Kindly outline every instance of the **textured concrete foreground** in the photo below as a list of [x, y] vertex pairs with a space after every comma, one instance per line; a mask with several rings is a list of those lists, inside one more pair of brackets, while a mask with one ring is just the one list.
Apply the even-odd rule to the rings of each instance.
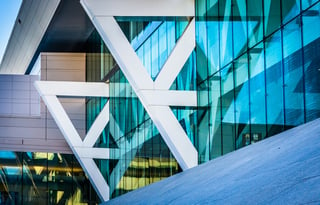
[[320, 119], [287, 131], [214, 160], [146, 187], [129, 193], [107, 202], [106, 204], [320, 204]]

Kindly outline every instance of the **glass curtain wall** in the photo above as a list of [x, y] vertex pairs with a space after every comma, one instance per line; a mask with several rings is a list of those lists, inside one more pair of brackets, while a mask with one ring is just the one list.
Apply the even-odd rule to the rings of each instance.
[[[109, 100], [110, 106], [110, 111], [109, 122], [96, 144], [97, 147], [104, 147], [113, 148], [110, 154], [116, 159], [104, 160], [96, 160], [110, 187], [110, 196], [115, 197], [130, 191], [147, 185], [165, 178], [181, 171], [180, 167], [165, 143], [139, 100], [124, 75], [116, 64], [110, 62], [115, 62], [98, 34], [95, 30], [88, 41], [87, 66], [87, 81], [100, 82], [105, 82], [109, 84], [111, 96]], [[131, 21], [125, 18], [118, 18], [118, 23], [124, 33], [152, 79], [155, 80], [162, 67], [188, 24], [188, 19], [175, 19], [144, 21], [145, 19]], [[178, 90], [196, 90], [195, 54], [193, 52], [174, 82], [171, 86], [171, 89]], [[171, 107], [174, 113], [192, 142], [194, 142], [196, 137], [195, 127], [197, 118], [195, 109]], [[95, 98], [91, 98], [87, 100], [87, 130], [89, 129], [94, 120], [105, 104], [107, 99]], [[106, 56], [110, 57], [106, 64]]]
[[[195, 0], [196, 24], [196, 47], [170, 89], [177, 90], [197, 90], [198, 105], [196, 109], [171, 107], [174, 113], [198, 152], [199, 164], [304, 123], [320, 117], [320, 61], [320, 28], [314, 26], [320, 23], [320, 1], [298, 0]], [[95, 146], [114, 148], [111, 154], [115, 158], [108, 160], [95, 160], [110, 186], [110, 196], [114, 197], [157, 181], [181, 171], [177, 162], [174, 158], [139, 100], [98, 34], [95, 30], [87, 42], [87, 81], [109, 83], [112, 97], [108, 99], [94, 98], [87, 99], [87, 130], [107, 101], [110, 101], [110, 121]], [[188, 23], [188, 19], [152, 19], [138, 18], [132, 19], [118, 18], [118, 23], [151, 77], [154, 81]]]
[[86, 204], [91, 205], [99, 203], [99, 199], [80, 165], [73, 155], [67, 154], [28, 152], [20, 153], [22, 152], [0, 151], [0, 204], [18, 205], [22, 204], [29, 205], [45, 205], [66, 204], [70, 205], [75, 204]]
[[198, 119], [197, 123], [198, 147], [200, 162], [206, 161], [278, 133], [293, 127], [320, 117], [320, 103], [319, 96], [320, 80], [319, 51], [320, 31], [318, 27], [312, 26], [320, 23], [320, 1], [283, 0], [279, 1], [271, 0], [196, 0], [196, 35], [197, 50], [196, 54], [198, 102], [199, 106], [197, 112]]

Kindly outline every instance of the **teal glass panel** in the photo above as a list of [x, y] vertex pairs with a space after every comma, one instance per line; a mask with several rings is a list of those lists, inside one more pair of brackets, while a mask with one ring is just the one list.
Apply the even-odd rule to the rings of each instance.
[[266, 80], [267, 110], [268, 137], [280, 132], [283, 131], [284, 121], [284, 116], [283, 82], [282, 54], [281, 34], [279, 30], [266, 40], [265, 45], [265, 51], [266, 73]]
[[301, 24], [297, 24], [297, 22], [301, 22], [300, 17], [298, 17], [285, 26], [283, 30], [283, 55], [284, 81], [285, 103], [285, 118], [286, 128], [288, 128], [302, 124], [304, 121], [304, 109], [303, 78], [303, 73], [302, 54], [301, 49], [302, 45], [301, 40]]
[[277, 1], [271, 0], [264, 0], [264, 18], [265, 32], [264, 30], [265, 36], [268, 36], [280, 27], [281, 21], [281, 12], [280, 7], [281, 9], [280, 2], [282, 1], [275, 0]]
[[317, 0], [301, 0], [302, 4], [302, 9], [304, 10], [308, 8], [314, 4], [315, 3], [319, 1]]
[[157, 75], [160, 70], [159, 57], [158, 59], [159, 53], [159, 43], [158, 45], [159, 37], [159, 30], [156, 30], [152, 36], [151, 37], [151, 65], [152, 69], [151, 76], [154, 80], [155, 79]]
[[[255, 142], [266, 137], [266, 104], [265, 99], [266, 101], [265, 77], [264, 49], [264, 45], [262, 42], [249, 50], [249, 64], [250, 86], [250, 90], [249, 94], [250, 98], [250, 114], [251, 132], [251, 136], [245, 136], [245, 140], [244, 144], [247, 145]], [[252, 138], [254, 134], [255, 138]]]
[[[210, 155], [211, 150], [210, 149], [210, 144], [211, 140], [209, 135], [210, 117], [209, 93], [210, 93], [208, 85], [209, 82], [206, 80], [199, 85], [197, 86], [198, 104], [201, 105], [201, 108], [197, 109], [197, 119], [198, 117], [197, 126], [197, 139], [195, 145], [198, 151], [199, 158], [199, 162], [202, 163], [209, 160], [210, 158], [209, 153]], [[220, 88], [220, 84], [218, 88], [219, 90]], [[218, 98], [220, 97], [218, 96], [214, 96]]]
[[207, 37], [207, 28], [206, 23], [204, 20], [200, 20], [196, 22], [196, 51], [197, 49], [196, 56], [196, 60], [197, 74], [198, 76], [197, 81], [198, 83], [203, 81], [204, 80], [208, 77], [208, 69], [207, 58], [208, 54], [207, 43], [208, 38]]
[[220, 23], [220, 27], [219, 31], [220, 35], [219, 34], [220, 42], [220, 56], [221, 68], [222, 68], [233, 60], [233, 43], [232, 38], [233, 34], [232, 29], [232, 10], [231, 3], [232, 5], [232, 0], [227, 0], [225, 1], [219, 1], [219, 19], [221, 19]]
[[241, 56], [241, 57], [234, 61], [234, 81], [235, 87], [234, 91], [235, 97], [235, 121], [236, 141], [236, 148], [240, 148], [246, 145], [246, 136], [250, 136], [249, 109], [249, 92], [248, 69], [248, 57], [246, 54]]
[[295, 17], [300, 13], [300, 0], [282, 0], [282, 16], [283, 24], [287, 23], [289, 21]]
[[206, 25], [208, 34], [207, 35], [207, 40], [208, 46], [207, 44], [208, 52], [207, 50], [208, 71], [208, 76], [212, 75], [214, 73], [219, 70], [219, 61], [220, 57], [219, 48], [219, 31], [218, 10], [218, 1], [216, 0], [208, 0], [207, 3], [207, 16]]
[[233, 26], [232, 24], [233, 42], [233, 54], [234, 58], [236, 58], [241, 55], [241, 54], [247, 50], [247, 16], [246, 9], [247, 11], [246, 4], [246, 0], [232, 0], [232, 6], [233, 12], [232, 10], [233, 17], [232, 15], [232, 20]]
[[247, 0], [247, 5], [248, 13], [247, 11], [248, 25], [248, 41], [249, 47], [251, 47], [255, 46], [258, 42], [262, 41], [263, 37], [263, 5], [262, 0]]
[[222, 118], [222, 133], [223, 139], [222, 137], [223, 150], [223, 154], [225, 154], [234, 150], [235, 150], [235, 126], [234, 111], [235, 113], [234, 106], [234, 87], [233, 68], [232, 64], [229, 64], [226, 68], [222, 69], [220, 74], [221, 76], [221, 96], [222, 112], [221, 110]]
[[209, 141], [210, 149], [210, 159], [212, 159], [222, 155], [222, 137], [221, 116], [221, 96], [220, 87], [221, 89], [220, 82], [221, 78], [220, 77], [220, 72], [218, 72], [212, 76], [209, 80], [209, 129], [210, 139], [209, 137], [210, 143]]
[[[319, 15], [303, 15], [302, 17], [303, 21], [303, 30], [304, 60], [305, 86], [305, 98], [306, 116], [306, 120], [309, 121], [320, 117], [320, 94], [319, 96], [320, 90], [320, 56], [319, 52], [320, 44], [320, 27], [314, 25], [318, 25], [320, 21]], [[320, 8], [320, 3], [317, 3], [315, 6], [311, 7], [309, 11], [314, 13], [316, 12], [319, 14]]]

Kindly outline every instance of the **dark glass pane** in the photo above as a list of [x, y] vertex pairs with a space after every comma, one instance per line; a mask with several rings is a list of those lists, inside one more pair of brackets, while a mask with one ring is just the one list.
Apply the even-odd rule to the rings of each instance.
[[7, 151], [0, 151], [0, 180], [1, 178], [0, 187], [0, 204], [18, 205], [22, 204], [23, 195], [22, 194], [23, 187], [22, 176], [22, 164], [23, 160], [22, 157], [22, 153]]
[[[265, 93], [266, 95], [265, 84], [264, 58], [264, 52], [263, 43], [261, 43], [249, 50], [249, 62], [250, 84], [250, 114], [251, 132], [251, 136], [246, 136], [246, 145], [256, 141], [258, 135], [258, 140], [265, 138], [266, 134], [266, 106], [265, 99], [266, 101]], [[253, 135], [255, 135], [255, 139], [253, 139]]]
[[234, 150], [235, 150], [235, 134], [234, 103], [234, 88], [233, 71], [233, 67], [230, 63], [227, 67], [221, 70], [221, 89], [222, 119], [222, 130], [223, 142], [222, 140], [223, 148], [223, 154], [230, 152]]
[[265, 27], [265, 31], [264, 32], [266, 37], [272, 33], [277, 29], [280, 27], [281, 20], [280, 3], [282, 1], [275, 0], [277, 1], [271, 0], [264, 0], [264, 18], [265, 22], [264, 23]]
[[282, 3], [282, 14], [283, 24], [287, 23], [289, 21], [293, 18], [297, 16], [299, 14], [300, 10], [300, 0], [283, 0]]
[[47, 160], [53, 156], [53, 154], [49, 155], [46, 153], [35, 152], [33, 153], [27, 152], [29, 153], [23, 153], [23, 162], [22, 160], [23, 168], [23, 201], [22, 199], [23, 204], [37, 204], [41, 205], [43, 204], [47, 204], [48, 199], [47, 190], [47, 178], [48, 180]]
[[279, 30], [266, 40], [265, 45], [266, 78], [266, 82], [267, 88], [266, 87], [267, 99], [267, 117], [268, 131], [268, 135], [271, 136], [280, 132], [283, 131], [284, 120], [283, 101], [283, 80], [282, 59], [282, 55], [281, 34]]
[[284, 69], [285, 99], [285, 121], [287, 128], [301, 124], [304, 122], [304, 107], [303, 84], [303, 75], [302, 54], [301, 49], [302, 45], [301, 40], [301, 24], [296, 22], [300, 22], [300, 17], [299, 17], [288, 24], [284, 27], [283, 34], [283, 53], [284, 57], [283, 62]]
[[235, 117], [236, 139], [236, 148], [242, 147], [246, 145], [246, 139], [245, 141], [246, 136], [250, 136], [249, 115], [249, 93], [248, 70], [248, 59], [246, 54], [237, 59], [234, 63], [234, 67], [235, 97]]
[[249, 47], [251, 47], [255, 45], [263, 39], [263, 9], [262, 0], [247, 0], [248, 8], [248, 31]]

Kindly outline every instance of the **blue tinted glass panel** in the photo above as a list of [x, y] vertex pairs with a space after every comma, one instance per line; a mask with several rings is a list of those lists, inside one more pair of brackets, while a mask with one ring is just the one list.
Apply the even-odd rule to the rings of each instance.
[[[306, 116], [306, 120], [309, 121], [320, 117], [320, 94], [319, 96], [320, 90], [320, 56], [319, 52], [320, 46], [320, 27], [315, 25], [319, 25], [320, 21], [320, 15], [303, 15], [303, 33], [304, 55], [304, 62], [305, 84], [305, 98]], [[320, 3], [317, 3], [316, 5], [310, 8], [310, 13], [306, 14], [319, 13], [320, 7]]]
[[265, 102], [266, 98], [265, 93], [266, 95], [265, 85], [264, 54], [264, 50], [263, 43], [261, 43], [249, 50], [249, 64], [250, 86], [250, 114], [251, 132], [251, 136], [246, 136], [246, 140], [247, 140], [245, 144], [249, 144], [256, 141], [252, 137], [252, 135], [258, 136], [258, 140], [266, 137], [266, 104]]
[[284, 57], [283, 61], [284, 71], [284, 75], [285, 107], [285, 123], [288, 128], [304, 123], [304, 105], [303, 82], [303, 73], [302, 54], [301, 49], [302, 45], [301, 40], [301, 24], [297, 24], [296, 22], [300, 22], [300, 16], [296, 19], [285, 26], [283, 32], [283, 53]]
[[267, 102], [267, 117], [268, 131], [268, 135], [271, 136], [280, 132], [283, 130], [284, 119], [283, 87], [283, 79], [282, 60], [282, 55], [281, 34], [279, 30], [278, 32], [274, 33], [270, 38], [266, 39], [265, 46], [266, 78], [266, 82], [267, 88], [266, 86]]
[[248, 58], [246, 54], [234, 61], [234, 68], [235, 98], [235, 117], [236, 139], [236, 148], [242, 147], [246, 145], [246, 136], [250, 135], [249, 114], [249, 92], [248, 69]]
[[247, 47], [247, 21], [246, 16], [247, 16], [246, 12], [247, 8], [246, 7], [246, 0], [233, 0], [233, 4], [232, 8], [233, 8], [232, 14], [233, 14], [232, 18], [233, 28], [233, 46], [234, 51], [233, 55], [235, 59], [236, 58], [246, 51]]
[[282, 16], [283, 24], [287, 23], [289, 21], [298, 15], [300, 11], [300, 0], [283, 0], [282, 3]]
[[234, 88], [233, 67], [230, 63], [227, 67], [221, 70], [221, 89], [222, 119], [222, 129], [223, 143], [222, 141], [223, 147], [223, 154], [227, 153], [234, 150], [235, 148], [235, 123], [234, 114], [235, 110], [234, 103]]

